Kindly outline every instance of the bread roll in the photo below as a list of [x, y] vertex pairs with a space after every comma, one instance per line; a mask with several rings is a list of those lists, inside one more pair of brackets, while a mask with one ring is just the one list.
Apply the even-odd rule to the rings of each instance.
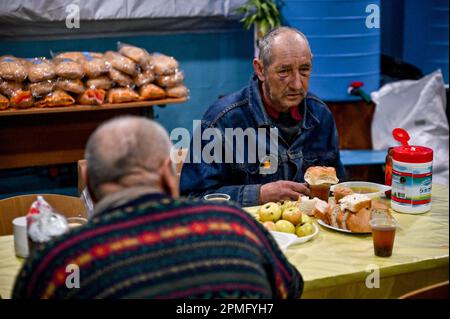
[[107, 76], [100, 76], [97, 78], [90, 79], [86, 81], [86, 86], [89, 88], [95, 88], [99, 89], [108, 90], [112, 87], [112, 80]]
[[41, 100], [36, 102], [35, 105], [37, 107], [49, 107], [66, 106], [74, 104], [75, 101], [74, 98], [65, 92], [61, 90], [56, 90]]
[[28, 78], [30, 82], [40, 82], [53, 79], [56, 76], [54, 68], [51, 62], [45, 59], [36, 58], [28, 61], [27, 66]]
[[143, 100], [155, 100], [164, 98], [166, 96], [166, 92], [161, 88], [155, 85], [150, 83], [151, 84], [146, 84], [142, 86], [139, 90], [140, 99]]
[[314, 212], [313, 212], [317, 202], [319, 200], [318, 198], [310, 199], [306, 196], [299, 196], [299, 198], [297, 206], [301, 212], [302, 212], [308, 215], [309, 216], [313, 216], [314, 214]]
[[139, 99], [139, 95], [136, 92], [129, 88], [114, 88], [116, 89], [111, 89], [108, 93], [108, 102], [111, 103], [119, 103], [130, 102], [135, 101]]
[[18, 59], [14, 57], [10, 56], [5, 56], [0, 58], [0, 79], [8, 80], [9, 81], [22, 82], [26, 79], [27, 75], [27, 71], [23, 63]]
[[180, 71], [176, 71], [175, 74], [171, 75], [167, 75], [159, 76], [157, 80], [157, 84], [162, 87], [173, 87], [178, 86], [182, 84], [184, 80], [184, 73]]
[[34, 103], [34, 100], [32, 94], [30, 90], [24, 90], [20, 89], [13, 92], [10, 98], [10, 105], [13, 109], [14, 108], [24, 109], [32, 107]]
[[171, 87], [166, 89], [166, 93], [167, 97], [176, 98], [180, 98], [187, 97], [189, 94], [188, 88], [183, 85], [178, 85], [180, 86]]
[[0, 80], [0, 93], [6, 96], [7, 97], [11, 97], [14, 92], [19, 90], [22, 89], [22, 83], [13, 81], [4, 81]]
[[84, 93], [79, 96], [78, 101], [80, 104], [87, 105], [100, 105], [104, 103], [106, 92], [102, 89], [94, 89], [88, 88]]
[[157, 53], [155, 53], [151, 55], [151, 59], [153, 67], [153, 71], [158, 75], [171, 75], [175, 73], [179, 66], [178, 61], [177, 61], [172, 57], [167, 56], [163, 54]]
[[309, 185], [332, 184], [337, 184], [339, 181], [336, 175], [336, 171], [334, 167], [312, 166], [314, 167], [309, 167], [306, 172], [305, 171], [304, 179]]
[[124, 56], [119, 53], [111, 51], [107, 51], [104, 56], [104, 57], [114, 68], [127, 74], [133, 76], [137, 74], [137, 68], [136, 63], [132, 60]]
[[54, 91], [55, 87], [55, 81], [53, 80], [49, 80], [45, 81], [39, 82], [29, 84], [28, 87], [31, 91], [34, 97], [41, 97], [46, 95]]
[[7, 98], [4, 96], [0, 94], [0, 110], [4, 110], [8, 108], [9, 106], [9, 102], [8, 98]]
[[348, 195], [354, 194], [354, 191], [350, 188], [343, 186], [336, 185], [333, 190], [334, 196], [335, 201], [339, 203], [340, 199]]
[[155, 80], [155, 76], [152, 70], [147, 70], [137, 74], [133, 79], [133, 81], [137, 86], [141, 86], [152, 82]]
[[134, 46], [126, 44], [120, 43], [119, 46], [119, 53], [129, 58], [140, 65], [144, 70], [151, 70], [152, 66], [151, 61], [151, 57], [149, 53], [144, 49]]
[[85, 91], [85, 87], [83, 83], [80, 79], [70, 80], [72, 79], [61, 79], [60, 77], [56, 83], [56, 87], [60, 89], [65, 91], [74, 93], [79, 94], [83, 93]]
[[120, 86], [127, 87], [132, 86], [133, 84], [131, 77], [124, 73], [114, 68], [111, 68], [108, 74], [110, 79], [118, 85]]
[[70, 59], [54, 59], [53, 62], [55, 68], [55, 72], [57, 76], [67, 79], [79, 79], [83, 78], [84, 74], [84, 71], [82, 66], [80, 63]]
[[327, 216], [331, 209], [331, 206], [327, 203], [324, 201], [320, 200], [316, 198], [315, 205], [311, 215], [326, 222], [328, 221], [328, 216]]

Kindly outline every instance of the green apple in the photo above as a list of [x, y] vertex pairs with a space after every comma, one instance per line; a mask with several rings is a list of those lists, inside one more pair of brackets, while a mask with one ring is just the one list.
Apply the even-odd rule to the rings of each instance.
[[310, 218], [307, 214], [303, 213], [302, 214], [302, 220], [301, 224], [308, 223], [312, 223], [312, 221], [311, 216]]
[[284, 200], [280, 202], [281, 206], [281, 210], [283, 211], [291, 207], [296, 207], [296, 202], [287, 200]]
[[276, 203], [272, 202], [268, 202], [260, 207], [258, 212], [259, 214], [260, 221], [264, 222], [268, 221], [272, 221], [275, 222], [280, 219], [281, 215], [281, 210], [280, 206]]
[[302, 212], [296, 207], [289, 207], [285, 209], [282, 214], [282, 219], [291, 222], [294, 226], [300, 224], [302, 221]]
[[275, 231], [276, 231], [295, 234], [295, 227], [291, 222], [284, 220], [278, 220], [275, 224]]
[[297, 227], [295, 233], [296, 233], [298, 237], [303, 237], [314, 233], [314, 228], [312, 224], [313, 223], [304, 223], [304, 224]]
[[267, 221], [263, 223], [263, 226], [269, 231], [275, 230], [275, 226], [276, 227], [274, 222], [272, 221]]

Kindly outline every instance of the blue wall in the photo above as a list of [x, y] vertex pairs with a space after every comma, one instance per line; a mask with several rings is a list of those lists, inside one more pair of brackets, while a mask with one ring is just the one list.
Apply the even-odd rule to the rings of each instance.
[[115, 50], [117, 41], [125, 42], [146, 48], [150, 52], [159, 52], [174, 56], [180, 63], [181, 69], [185, 72], [186, 78], [185, 83], [190, 90], [191, 97], [188, 103], [172, 105], [163, 108], [155, 107], [155, 113], [158, 121], [164, 125], [169, 131], [176, 127], [184, 127], [192, 131], [192, 120], [201, 118], [207, 107], [211, 104], [221, 95], [231, 93], [239, 89], [247, 83], [252, 73], [253, 41], [253, 33], [239, 30], [231, 31], [227, 30], [226, 32], [173, 34], [85, 39], [57, 40], [43, 41], [38, 39], [34, 41], [10, 41], [0, 40], [0, 55], [10, 54], [22, 57], [44, 56], [50, 57], [49, 51], [100, 51]]

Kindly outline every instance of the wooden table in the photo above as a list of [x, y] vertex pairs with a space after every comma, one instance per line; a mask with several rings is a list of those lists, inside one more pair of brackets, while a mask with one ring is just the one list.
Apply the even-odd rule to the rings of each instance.
[[68, 163], [75, 163], [84, 157], [84, 150], [87, 139], [99, 124], [113, 117], [121, 115], [139, 115], [153, 118], [153, 105], [164, 106], [168, 104], [185, 103], [187, 98], [180, 98], [115, 104], [105, 104], [100, 106], [82, 105], [77, 105], [65, 107], [45, 108], [36, 108], [21, 110], [8, 110], [0, 111], [0, 169], [27, 167]]

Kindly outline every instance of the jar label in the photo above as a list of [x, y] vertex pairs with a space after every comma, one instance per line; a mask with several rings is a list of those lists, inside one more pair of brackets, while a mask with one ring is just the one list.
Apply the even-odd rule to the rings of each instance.
[[432, 175], [432, 166], [418, 167], [409, 167], [393, 163], [392, 192], [391, 199], [396, 202], [397, 205], [419, 207], [428, 205], [431, 201]]

